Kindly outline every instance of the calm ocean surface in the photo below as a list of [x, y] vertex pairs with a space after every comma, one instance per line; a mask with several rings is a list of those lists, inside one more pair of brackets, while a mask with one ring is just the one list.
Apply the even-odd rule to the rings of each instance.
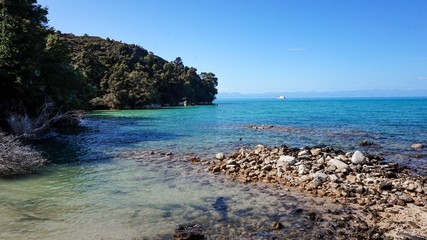
[[[272, 237], [258, 219], [254, 220], [247, 216], [258, 216], [266, 221], [283, 217], [271, 205], [280, 201], [276, 195], [249, 190], [242, 186], [221, 182], [211, 176], [196, 176], [183, 173], [185, 166], [138, 161], [121, 156], [128, 152], [144, 150], [170, 152], [177, 154], [196, 154], [202, 157], [212, 157], [218, 152], [230, 153], [242, 147], [253, 147], [258, 144], [295, 147], [327, 145], [346, 151], [360, 150], [364, 152], [383, 155], [387, 161], [395, 161], [407, 164], [422, 172], [427, 170], [427, 149], [410, 149], [412, 143], [421, 143], [427, 146], [427, 98], [413, 98], [408, 99], [291, 99], [284, 100], [262, 99], [217, 100], [213, 106], [176, 107], [154, 110], [98, 111], [90, 113], [79, 128], [62, 132], [51, 138], [39, 142], [38, 147], [49, 152], [48, 157], [53, 163], [37, 174], [20, 179], [0, 181], [0, 239], [86, 239], [168, 239], [178, 224], [189, 222], [198, 222], [208, 228], [217, 230], [225, 227], [235, 235], [245, 234], [256, 239]], [[227, 200], [227, 220], [215, 207], [214, 202], [220, 197]], [[247, 128], [248, 125], [274, 125], [273, 129], [259, 130]], [[363, 140], [373, 142], [374, 146], [362, 147], [358, 144]], [[305, 224], [287, 217], [290, 225]], [[293, 206], [283, 204], [283, 213]], [[288, 227], [288, 234], [292, 234], [293, 227]]]

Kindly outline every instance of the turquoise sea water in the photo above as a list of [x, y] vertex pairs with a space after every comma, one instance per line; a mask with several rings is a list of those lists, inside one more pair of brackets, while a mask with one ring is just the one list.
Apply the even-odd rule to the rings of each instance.
[[[303, 204], [297, 199], [283, 199], [279, 196], [254, 189], [247, 189], [245, 185], [233, 184], [224, 179], [187, 168], [185, 164], [157, 161], [142, 157], [138, 161], [126, 157], [126, 153], [134, 151], [145, 151], [172, 152], [176, 155], [194, 154], [206, 158], [211, 158], [218, 152], [230, 153], [242, 147], [253, 147], [258, 144], [295, 147], [327, 145], [346, 151], [360, 150], [374, 154], [382, 154], [387, 161], [395, 161], [406, 164], [421, 172], [425, 172], [427, 163], [427, 149], [410, 149], [412, 143], [427, 144], [427, 98], [414, 99], [289, 99], [285, 100], [269, 99], [218, 100], [211, 106], [176, 107], [154, 110], [99, 111], [91, 112], [78, 128], [63, 131], [39, 142], [38, 147], [46, 151], [52, 163], [37, 174], [24, 178], [0, 181], [0, 239], [168, 239], [177, 225], [186, 222], [197, 222], [214, 232], [237, 236], [243, 235], [258, 239], [270, 238], [277, 235], [292, 236], [294, 230], [299, 237], [301, 226], [311, 227], [298, 219], [288, 216], [295, 204]], [[276, 219], [287, 222], [286, 231], [273, 233], [267, 230], [269, 223]], [[225, 199], [227, 219], [215, 204], [219, 199]], [[273, 129], [259, 130], [247, 128], [248, 125], [274, 125]], [[372, 141], [375, 145], [367, 147], [358, 146], [361, 140]]]
[[[240, 100], [218, 100], [214, 106], [201, 106], [139, 111], [101, 111], [92, 113], [83, 125], [89, 131], [77, 137], [84, 141], [98, 141], [97, 146], [101, 149], [137, 148], [166, 151], [193, 152], [203, 155], [207, 155], [222, 151], [229, 152], [237, 149], [242, 146], [252, 147], [257, 144], [274, 145], [285, 145], [297, 147], [320, 145], [328, 145], [347, 151], [358, 149], [372, 153], [380, 153], [390, 161], [398, 161], [410, 164], [423, 164], [426, 160], [426, 150], [411, 150], [410, 145], [414, 143], [427, 144], [427, 99], [320, 99], [310, 100], [242, 99]], [[247, 125], [272, 125], [280, 128], [268, 130], [247, 129]], [[370, 147], [362, 147], [358, 146], [363, 139], [376, 143]]]

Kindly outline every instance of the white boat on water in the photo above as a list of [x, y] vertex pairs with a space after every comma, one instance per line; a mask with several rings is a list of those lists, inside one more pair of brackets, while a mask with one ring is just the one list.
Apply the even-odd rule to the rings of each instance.
[[286, 97], [281, 95], [281, 96], [276, 97], [279, 99], [286, 99]]

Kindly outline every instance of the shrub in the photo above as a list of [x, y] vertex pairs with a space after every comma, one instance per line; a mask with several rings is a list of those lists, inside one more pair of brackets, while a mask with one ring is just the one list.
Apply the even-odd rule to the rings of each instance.
[[38, 169], [42, 166], [46, 164], [47, 160], [37, 151], [31, 147], [23, 143], [18, 139], [12, 135], [7, 135], [0, 131], [0, 177], [8, 177], [12, 176], [28, 174]]

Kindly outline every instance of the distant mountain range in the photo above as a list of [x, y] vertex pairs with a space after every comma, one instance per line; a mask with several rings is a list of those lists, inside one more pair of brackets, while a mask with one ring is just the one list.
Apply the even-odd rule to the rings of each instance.
[[371, 90], [349, 91], [338, 91], [316, 92], [279, 92], [257, 93], [249, 93], [225, 92], [219, 92], [216, 99], [246, 98], [276, 98], [279, 96], [284, 96], [289, 99], [290, 98], [372, 98], [379, 97], [377, 98], [392, 97], [427, 97], [427, 89], [413, 90], [400, 90], [397, 89], [393, 90]]

